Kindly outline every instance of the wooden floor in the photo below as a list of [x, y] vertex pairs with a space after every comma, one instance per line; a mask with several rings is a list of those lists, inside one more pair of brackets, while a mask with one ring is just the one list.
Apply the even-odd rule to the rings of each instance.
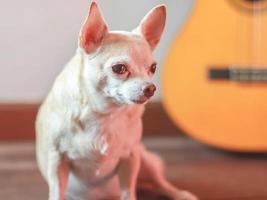
[[[203, 200], [267, 200], [267, 155], [254, 155], [229, 153], [209, 148], [189, 139], [176, 137], [178, 138], [161, 138], [145, 139], [145, 142], [150, 149], [159, 153], [163, 157], [167, 164], [167, 173], [170, 180], [175, 184], [181, 188], [189, 190], [195, 193]], [[42, 179], [37, 169], [34, 154], [34, 146], [33, 142], [1, 142], [0, 147], [0, 200], [47, 200], [47, 187], [45, 183]], [[138, 199], [143, 200], [166, 199], [162, 197], [156, 197], [152, 194], [147, 192], [141, 192]]]

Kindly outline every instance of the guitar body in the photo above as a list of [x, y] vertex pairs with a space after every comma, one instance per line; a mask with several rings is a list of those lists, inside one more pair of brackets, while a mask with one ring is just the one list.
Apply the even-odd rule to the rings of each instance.
[[255, 69], [267, 70], [267, 12], [265, 11], [266, 1], [262, 0], [255, 1], [243, 0], [196, 0], [192, 16], [182, 31], [177, 37], [168, 53], [164, 68], [162, 81], [163, 101], [164, 105], [172, 120], [187, 133], [193, 137], [207, 144], [217, 147], [234, 151], [257, 152], [267, 152], [267, 79], [263, 81], [240, 81], [222, 79], [214, 80], [209, 77], [209, 69], [227, 68], [231, 69], [235, 67], [239, 69]]

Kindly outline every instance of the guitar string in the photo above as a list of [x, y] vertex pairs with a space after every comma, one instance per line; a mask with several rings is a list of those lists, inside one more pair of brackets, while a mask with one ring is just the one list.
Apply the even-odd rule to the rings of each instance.
[[[252, 24], [248, 27], [246, 23], [250, 21], [246, 19], [246, 16], [240, 15], [239, 20], [237, 20], [237, 33], [238, 49], [237, 47], [236, 57], [239, 61], [241, 65], [242, 66], [252, 68], [252, 69], [260, 67], [263, 64], [264, 52], [261, 51], [261, 49], [264, 49], [263, 32], [265, 33], [263, 29], [263, 22], [262, 18], [263, 12], [263, 7], [266, 3], [266, 1], [262, 2], [251, 2], [253, 3], [252, 8]], [[249, 34], [249, 33], [252, 28], [251, 34]], [[251, 42], [247, 41], [250, 40]]]

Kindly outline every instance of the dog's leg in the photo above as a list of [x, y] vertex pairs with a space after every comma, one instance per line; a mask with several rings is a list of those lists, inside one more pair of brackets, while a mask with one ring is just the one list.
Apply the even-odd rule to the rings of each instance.
[[158, 192], [163, 195], [165, 195], [171, 199], [174, 200], [197, 200], [198, 198], [194, 196], [194, 195], [187, 191], [181, 190], [172, 185], [165, 177], [164, 172], [164, 165], [162, 161], [157, 155], [147, 151], [143, 145], [140, 149], [141, 163], [140, 170], [139, 174], [138, 181], [142, 187], [142, 185], [146, 186], [146, 185], [150, 186], [150, 189], [152, 189]]
[[59, 169], [59, 173], [58, 171], [59, 177], [60, 193], [60, 200], [64, 200], [66, 188], [67, 188], [69, 173], [69, 168], [68, 164], [64, 161], [63, 160], [60, 164]]
[[47, 178], [48, 182], [49, 190], [49, 200], [64, 200], [64, 195], [67, 184], [68, 176], [69, 171], [67, 165], [64, 161], [62, 161], [60, 154], [56, 151], [50, 151], [48, 154]]
[[119, 164], [118, 171], [118, 175], [120, 184], [121, 192], [121, 200], [136, 200], [136, 186], [137, 178], [140, 166], [140, 154], [139, 149], [137, 149], [131, 153], [129, 157], [121, 159]]

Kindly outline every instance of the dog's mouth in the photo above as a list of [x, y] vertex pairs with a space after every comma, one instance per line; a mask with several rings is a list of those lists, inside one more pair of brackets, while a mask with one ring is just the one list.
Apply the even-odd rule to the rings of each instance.
[[142, 98], [134, 100], [131, 100], [135, 103], [138, 104], [142, 104], [148, 101], [149, 98], [143, 97]]

